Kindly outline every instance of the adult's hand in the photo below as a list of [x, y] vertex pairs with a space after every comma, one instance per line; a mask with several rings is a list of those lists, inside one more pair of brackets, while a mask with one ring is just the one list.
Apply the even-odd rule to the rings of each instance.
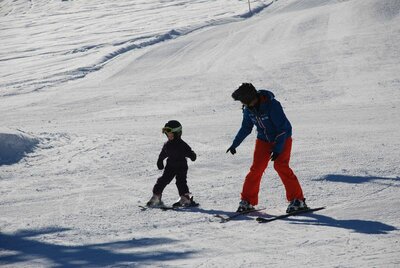
[[230, 152], [233, 156], [236, 152], [236, 149], [232, 147], [229, 147], [227, 151], [226, 152], [226, 153]]

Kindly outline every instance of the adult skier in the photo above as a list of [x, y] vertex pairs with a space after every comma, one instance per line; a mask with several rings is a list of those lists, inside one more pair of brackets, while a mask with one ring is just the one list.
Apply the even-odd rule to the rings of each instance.
[[240, 101], [243, 106], [243, 118], [241, 127], [233, 141], [232, 145], [228, 148], [227, 153], [236, 154], [236, 149], [251, 132], [255, 124], [257, 132], [257, 134], [252, 165], [244, 181], [238, 212], [254, 210], [254, 206], [258, 204], [258, 197], [261, 179], [264, 171], [267, 167], [270, 160], [274, 162], [274, 168], [277, 172], [286, 190], [286, 196], [289, 203], [286, 213], [289, 213], [294, 211], [307, 209], [301, 186], [295, 174], [289, 166], [292, 144], [292, 127], [284, 112], [280, 102], [276, 100], [272, 92], [265, 90], [256, 90], [254, 86], [250, 83], [243, 83], [240, 87], [233, 92], [232, 96], [235, 101]]

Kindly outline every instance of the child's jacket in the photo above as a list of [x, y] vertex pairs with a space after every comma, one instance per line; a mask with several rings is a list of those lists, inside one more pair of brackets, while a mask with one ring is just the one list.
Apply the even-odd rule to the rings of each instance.
[[169, 165], [173, 167], [187, 167], [187, 162], [186, 157], [190, 158], [193, 161], [197, 160], [196, 159], [196, 155], [195, 153], [188, 144], [181, 139], [176, 137], [172, 140], [166, 142], [163, 147], [159, 155], [158, 162], [162, 162], [165, 158], [169, 158], [167, 160], [167, 165]]

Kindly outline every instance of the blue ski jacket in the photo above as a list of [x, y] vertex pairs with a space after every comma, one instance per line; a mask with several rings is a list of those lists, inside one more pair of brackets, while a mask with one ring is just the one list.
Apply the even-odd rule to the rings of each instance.
[[256, 126], [257, 132], [257, 138], [264, 141], [274, 143], [273, 152], [280, 153], [282, 152], [284, 145], [286, 139], [292, 135], [292, 127], [284, 112], [280, 102], [276, 100], [274, 94], [267, 90], [259, 90], [260, 101], [258, 106], [252, 108], [244, 107], [243, 112], [243, 118], [241, 127], [234, 140], [231, 147], [237, 148], [242, 142], [252, 131], [254, 125]]

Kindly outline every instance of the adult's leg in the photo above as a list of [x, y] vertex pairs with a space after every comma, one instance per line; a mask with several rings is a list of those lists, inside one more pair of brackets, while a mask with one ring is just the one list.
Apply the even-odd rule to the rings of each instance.
[[253, 162], [249, 172], [246, 177], [243, 186], [241, 194], [241, 199], [249, 202], [253, 206], [258, 204], [258, 197], [261, 179], [264, 172], [268, 165], [270, 159], [270, 155], [272, 148], [272, 144], [258, 139], [256, 141], [254, 153], [253, 158]]
[[284, 148], [282, 152], [274, 162], [274, 168], [277, 172], [283, 183], [286, 191], [286, 196], [288, 201], [293, 201], [291, 200], [297, 199], [304, 200], [303, 192], [297, 177], [292, 170], [289, 165], [291, 153], [292, 143], [292, 139], [290, 136], [285, 142]]

